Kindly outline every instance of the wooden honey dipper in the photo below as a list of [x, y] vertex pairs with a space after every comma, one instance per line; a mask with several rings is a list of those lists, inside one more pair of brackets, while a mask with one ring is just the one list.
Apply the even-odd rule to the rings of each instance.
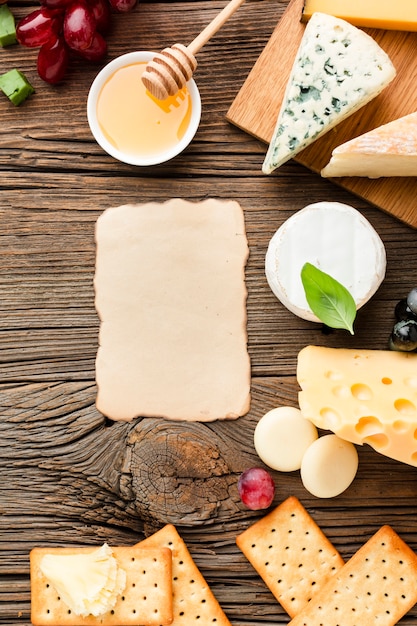
[[151, 94], [157, 99], [162, 100], [174, 95], [185, 86], [186, 82], [191, 78], [197, 66], [195, 55], [222, 26], [245, 0], [230, 0], [222, 10], [209, 24], [187, 47], [178, 43], [157, 53], [153, 59], [148, 63], [142, 76], [142, 81]]

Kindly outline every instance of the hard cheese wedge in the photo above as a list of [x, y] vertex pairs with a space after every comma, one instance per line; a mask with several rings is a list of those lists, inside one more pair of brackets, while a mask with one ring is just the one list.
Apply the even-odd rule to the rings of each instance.
[[321, 12], [330, 14], [344, 19], [357, 26], [379, 28], [387, 30], [398, 30], [417, 31], [417, 3], [413, 0], [401, 0], [401, 2], [396, 2], [389, 0], [305, 0], [302, 18], [303, 21], [307, 21], [316, 12]]
[[368, 444], [383, 455], [417, 467], [417, 440], [415, 436], [417, 428], [417, 354], [391, 351], [361, 350], [307, 346], [298, 353], [297, 379], [301, 389], [299, 396], [299, 406], [304, 417], [312, 421], [317, 427], [332, 431], [341, 438], [356, 444]]
[[324, 13], [315, 13], [307, 24], [290, 76], [275, 128], [263, 166], [263, 172], [268, 174], [287, 161], [329, 130], [377, 96], [395, 77], [396, 71], [388, 56], [369, 35], [343, 20]]
[[417, 112], [414, 112], [370, 131], [340, 145], [333, 150], [330, 161], [321, 172], [322, 177], [361, 176], [372, 178], [395, 176], [417, 176]]

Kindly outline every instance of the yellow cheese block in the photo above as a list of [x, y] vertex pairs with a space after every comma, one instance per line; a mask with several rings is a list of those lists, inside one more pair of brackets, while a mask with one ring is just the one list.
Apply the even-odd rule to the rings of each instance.
[[329, 162], [321, 172], [322, 177], [359, 176], [373, 178], [396, 176], [417, 176], [417, 111], [378, 127], [342, 144], [334, 149]]
[[319, 12], [326, 13], [344, 19], [354, 25], [364, 27], [368, 27], [392, 30], [417, 31], [417, 4], [416, 0], [401, 0], [400, 2], [393, 0], [305, 0], [302, 16], [302, 21], [308, 21], [314, 12]]
[[330, 430], [341, 438], [356, 444], [368, 444], [383, 455], [417, 467], [417, 354], [393, 351], [361, 350], [307, 346], [298, 353], [297, 379], [301, 389], [299, 396], [299, 406], [303, 415], [319, 428]]

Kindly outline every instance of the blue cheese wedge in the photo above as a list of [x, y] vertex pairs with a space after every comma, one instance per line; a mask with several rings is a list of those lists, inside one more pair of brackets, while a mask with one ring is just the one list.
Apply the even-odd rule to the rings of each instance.
[[270, 144], [262, 168], [264, 174], [269, 174], [298, 153], [329, 130], [377, 96], [395, 77], [396, 71], [389, 57], [369, 35], [342, 19], [326, 14], [317, 12], [313, 14], [306, 27], [289, 79], [284, 97]]
[[373, 178], [390, 177], [417, 176], [417, 112], [413, 112], [374, 129], [340, 145], [333, 150], [330, 161], [320, 173], [324, 177], [356, 176]]

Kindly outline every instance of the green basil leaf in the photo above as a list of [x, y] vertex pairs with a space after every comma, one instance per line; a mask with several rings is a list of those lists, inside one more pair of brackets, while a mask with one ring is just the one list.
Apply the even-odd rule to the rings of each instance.
[[340, 328], [348, 330], [353, 335], [353, 325], [356, 315], [356, 304], [350, 292], [340, 283], [331, 276], [309, 263], [305, 263], [301, 271], [301, 278], [308, 304], [311, 310], [323, 323], [332, 328]]

